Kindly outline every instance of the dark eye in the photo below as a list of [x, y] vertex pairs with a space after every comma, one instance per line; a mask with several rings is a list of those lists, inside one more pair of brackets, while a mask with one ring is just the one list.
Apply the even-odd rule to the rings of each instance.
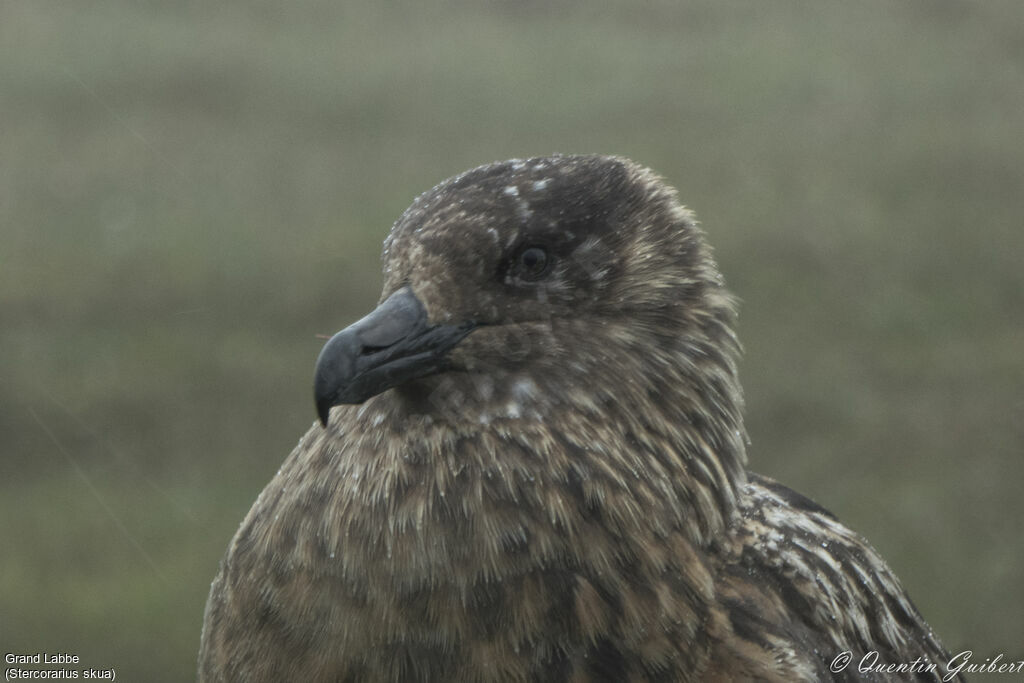
[[547, 253], [542, 247], [532, 246], [522, 250], [516, 260], [516, 274], [522, 279], [528, 281], [536, 280], [543, 276], [548, 269], [550, 260]]

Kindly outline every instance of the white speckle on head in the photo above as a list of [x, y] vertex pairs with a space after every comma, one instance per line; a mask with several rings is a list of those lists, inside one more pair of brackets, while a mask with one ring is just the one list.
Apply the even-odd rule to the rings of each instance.
[[532, 210], [528, 202], [524, 199], [520, 197], [519, 188], [514, 185], [504, 187], [503, 194], [514, 198], [516, 203], [516, 213], [520, 220], [526, 222], [532, 215]]
[[533, 182], [532, 187], [533, 191], [541, 191], [545, 189], [550, 182], [550, 178], [546, 178]]
[[[479, 424], [488, 425], [494, 420], [511, 419], [518, 419], [524, 416], [523, 406], [518, 401], [512, 400], [502, 405], [494, 406], [477, 414], [477, 420]], [[530, 417], [537, 417], [536, 412], [531, 412]]]
[[517, 213], [520, 219], [524, 221], [528, 220], [532, 215], [532, 210], [527, 202], [520, 199], [517, 203]]
[[512, 395], [518, 400], [522, 400], [531, 398], [537, 394], [538, 388], [535, 382], [530, 377], [524, 377], [514, 381], [512, 388]]
[[493, 238], [496, 244], [500, 245], [500, 233], [496, 229], [492, 227], [488, 227], [486, 230], [489, 235]]

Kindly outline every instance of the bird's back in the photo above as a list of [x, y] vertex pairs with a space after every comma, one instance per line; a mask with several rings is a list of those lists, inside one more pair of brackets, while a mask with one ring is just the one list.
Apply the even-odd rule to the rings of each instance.
[[722, 564], [716, 583], [717, 602], [726, 629], [719, 639], [710, 669], [726, 669], [748, 660], [750, 675], [769, 670], [790, 671], [788, 679], [870, 681], [944, 680], [950, 657], [915, 608], [896, 576], [872, 547], [823, 508], [803, 496], [767, 478], [752, 474], [740, 500], [740, 519], [729, 534], [721, 556]]

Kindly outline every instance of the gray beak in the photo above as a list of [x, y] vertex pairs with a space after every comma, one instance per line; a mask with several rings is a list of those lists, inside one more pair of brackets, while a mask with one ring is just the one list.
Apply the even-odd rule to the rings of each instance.
[[407, 286], [396, 291], [369, 314], [333, 336], [322, 349], [316, 363], [314, 389], [317, 412], [322, 425], [327, 426], [331, 407], [342, 404], [358, 404], [388, 389], [407, 381], [445, 370], [447, 353], [477, 325], [473, 323], [429, 326], [425, 308]]

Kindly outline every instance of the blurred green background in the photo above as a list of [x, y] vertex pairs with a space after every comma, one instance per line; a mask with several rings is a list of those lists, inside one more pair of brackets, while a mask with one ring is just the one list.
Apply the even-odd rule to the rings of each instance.
[[1024, 660], [1024, 130], [1024, 5], [1019, 0], [837, 3], [662, 2], [329, 2], [325, 0], [185, 2], [31, 0], [0, 3], [0, 649], [6, 652], [67, 651], [128, 681], [184, 681], [193, 677], [204, 602], [220, 556], [249, 506], [314, 417], [310, 376], [322, 339], [370, 308], [379, 290], [378, 248], [390, 225], [415, 195], [454, 173], [487, 161], [562, 151], [617, 153], [642, 161], [667, 177], [702, 220], [729, 283], [740, 298], [751, 468], [782, 480], [827, 506], [882, 551], [948, 648]]

